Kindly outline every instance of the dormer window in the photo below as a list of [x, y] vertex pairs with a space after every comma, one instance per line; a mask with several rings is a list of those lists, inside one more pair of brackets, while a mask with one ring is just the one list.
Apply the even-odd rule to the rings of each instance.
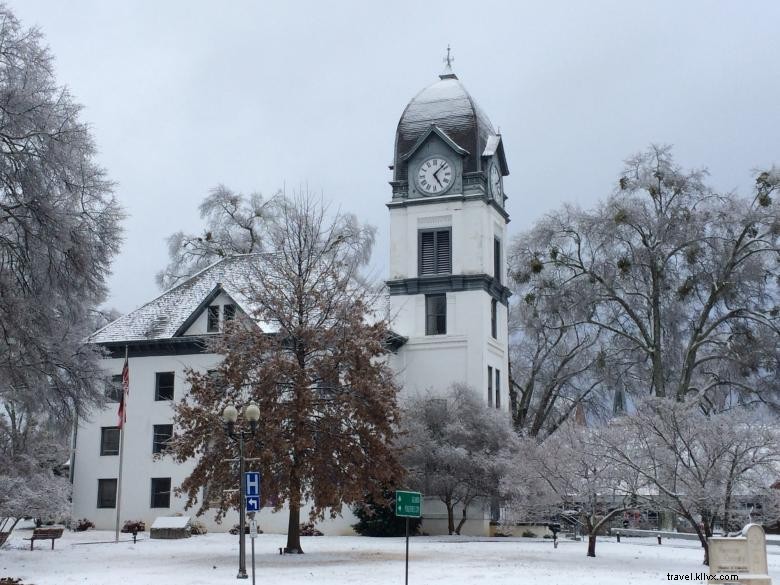
[[213, 305], [208, 307], [207, 314], [207, 332], [211, 333], [214, 332], [219, 332], [219, 305]]
[[235, 304], [226, 304], [223, 308], [223, 318], [225, 322], [231, 321], [235, 318], [236, 308]]

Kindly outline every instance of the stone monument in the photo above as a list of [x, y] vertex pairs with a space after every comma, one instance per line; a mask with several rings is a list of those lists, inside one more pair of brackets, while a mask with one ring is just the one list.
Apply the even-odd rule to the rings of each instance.
[[[743, 528], [741, 537], [712, 537], [708, 539], [710, 568], [709, 573], [714, 576], [735, 574], [739, 576], [738, 583], [748, 585], [771, 585], [771, 579], [768, 574], [765, 531], [759, 524], [748, 524]], [[710, 580], [710, 582], [723, 582], [718, 580]]]

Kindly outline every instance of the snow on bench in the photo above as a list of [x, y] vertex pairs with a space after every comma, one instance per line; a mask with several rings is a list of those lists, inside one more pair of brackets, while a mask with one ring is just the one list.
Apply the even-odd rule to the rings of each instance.
[[189, 538], [191, 535], [191, 517], [187, 516], [168, 516], [164, 517], [157, 517], [150, 528], [150, 538], [155, 539], [170, 539]]

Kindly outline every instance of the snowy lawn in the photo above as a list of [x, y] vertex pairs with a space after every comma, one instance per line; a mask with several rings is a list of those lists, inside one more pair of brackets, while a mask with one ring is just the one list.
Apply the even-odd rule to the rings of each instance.
[[[702, 551], [696, 542], [679, 540], [657, 545], [653, 539], [625, 539], [619, 544], [606, 537], [597, 544], [597, 558], [586, 558], [584, 542], [561, 541], [557, 551], [549, 540], [521, 539], [486, 539], [462, 537], [414, 537], [410, 544], [410, 585], [482, 583], [489, 579], [496, 583], [555, 585], [655, 585], [668, 582], [666, 573], [694, 573], [702, 571]], [[210, 534], [183, 540], [148, 540], [145, 533], [135, 546], [132, 542], [85, 544], [113, 540], [113, 532], [64, 533], [52, 552], [48, 541], [36, 542], [36, 551], [29, 551], [29, 543], [21, 539], [30, 531], [17, 531], [7, 546], [0, 550], [0, 577], [22, 578], [24, 585], [151, 585], [162, 582], [167, 585], [236, 584], [238, 539], [228, 534]], [[404, 538], [381, 539], [361, 537], [305, 537], [302, 543], [306, 554], [280, 556], [277, 549], [286, 542], [283, 535], [260, 535], [256, 542], [257, 581], [266, 585], [310, 583], [329, 585], [404, 583]], [[775, 583], [780, 583], [780, 546], [769, 546], [769, 569]], [[251, 574], [250, 547], [247, 537], [247, 567]]]

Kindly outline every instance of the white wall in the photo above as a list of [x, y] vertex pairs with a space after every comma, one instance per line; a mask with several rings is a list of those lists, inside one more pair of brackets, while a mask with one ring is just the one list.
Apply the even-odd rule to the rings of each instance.
[[[155, 377], [156, 372], [175, 372], [174, 400], [180, 401], [187, 389], [184, 369], [188, 367], [201, 371], [213, 370], [222, 358], [214, 354], [181, 355], [129, 358], [130, 388], [125, 429], [121, 514], [121, 525], [126, 520], [144, 520], [149, 527], [156, 517], [173, 515], [178, 512], [194, 516], [198, 506], [188, 512], [184, 510], [185, 499], [172, 494], [170, 509], [151, 508], [151, 477], [171, 478], [172, 489], [177, 488], [193, 469], [194, 462], [179, 464], [164, 456], [156, 462], [152, 453], [153, 425], [173, 423], [172, 401], [154, 401]], [[100, 529], [111, 529], [115, 528], [116, 508], [97, 509], [98, 478], [118, 478], [119, 456], [100, 456], [101, 427], [117, 426], [117, 403], [110, 403], [101, 411], [94, 412], [80, 422], [77, 438], [72, 511], [74, 518], [88, 518]], [[257, 517], [260, 529], [270, 533], [285, 533], [287, 529], [287, 511], [286, 507], [277, 514], [265, 509]], [[318, 524], [318, 528], [327, 534], [352, 534], [351, 524], [358, 521], [345, 506], [344, 516]], [[210, 530], [225, 531], [238, 522], [238, 514], [234, 511], [219, 526], [214, 522], [212, 513], [201, 518]], [[104, 364], [108, 374], [120, 374], [124, 359], [106, 359]], [[309, 509], [302, 511], [301, 517], [304, 522]]]
[[[390, 255], [389, 270], [390, 280], [418, 277], [417, 253], [418, 230], [435, 227], [452, 227], [452, 274], [493, 274], [493, 238], [498, 236], [502, 243], [502, 248], [506, 248], [506, 224], [504, 219], [492, 206], [486, 205], [482, 198], [465, 199], [390, 208]], [[505, 263], [506, 255], [504, 251], [502, 282], [506, 282]]]
[[[492, 366], [495, 392], [495, 370], [501, 371], [501, 408], [508, 412], [508, 336], [507, 307], [498, 302], [497, 338], [493, 339], [491, 333], [491, 297], [484, 289], [447, 293], [447, 335], [425, 336], [425, 295], [391, 295], [390, 312], [393, 330], [409, 339], [391, 360], [405, 393], [416, 394], [430, 390], [441, 391], [455, 382], [468, 384], [480, 393], [487, 404], [488, 398], [487, 368]], [[391, 208], [391, 248], [390, 269], [391, 279], [416, 278], [418, 274], [418, 230], [437, 227], [452, 227], [452, 274], [494, 274], [494, 236], [502, 240], [501, 277], [503, 283], [506, 278], [506, 223], [499, 213], [480, 198], [466, 201], [447, 201]]]

